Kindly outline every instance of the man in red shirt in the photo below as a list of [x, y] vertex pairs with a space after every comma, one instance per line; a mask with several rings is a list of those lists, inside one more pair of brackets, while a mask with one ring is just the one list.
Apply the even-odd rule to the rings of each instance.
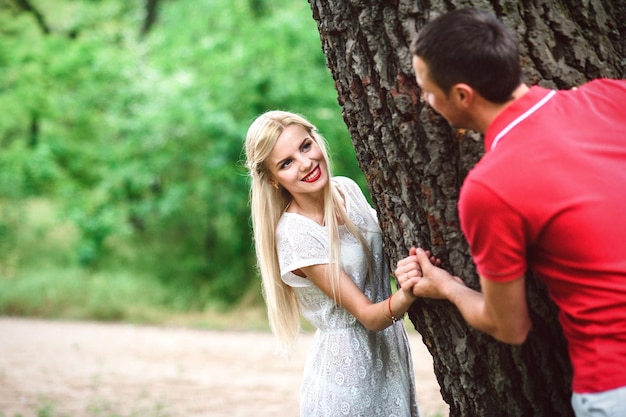
[[514, 35], [492, 15], [475, 9], [461, 9], [439, 17], [424, 27], [411, 45], [414, 71], [425, 100], [454, 126], [484, 133], [485, 154], [468, 175], [462, 187], [459, 202], [460, 220], [480, 277], [481, 293], [470, 289], [458, 278], [433, 265], [421, 249], [412, 249], [409, 257], [398, 264], [396, 275], [400, 280], [424, 274], [414, 288], [414, 295], [425, 297], [447, 299], [456, 305], [470, 325], [506, 343], [519, 344], [524, 342], [531, 327], [524, 285], [526, 268], [534, 270], [545, 283], [551, 296], [560, 309], [559, 317], [567, 340], [574, 372], [572, 404], [577, 416], [626, 416], [626, 81], [596, 80], [567, 92], [527, 86], [522, 82], [518, 45]]

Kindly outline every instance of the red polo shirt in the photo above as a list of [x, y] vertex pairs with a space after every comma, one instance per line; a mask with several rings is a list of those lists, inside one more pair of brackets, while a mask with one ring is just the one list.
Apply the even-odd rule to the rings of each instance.
[[578, 393], [603, 391], [626, 385], [626, 81], [596, 80], [575, 90], [555, 91], [535, 87], [504, 110], [491, 125], [485, 135], [486, 154], [468, 175], [462, 187], [459, 203], [461, 224], [479, 273], [487, 279], [502, 282], [521, 277], [529, 267], [538, 273], [560, 310], [560, 321], [569, 343], [570, 356], [574, 370], [573, 390]]

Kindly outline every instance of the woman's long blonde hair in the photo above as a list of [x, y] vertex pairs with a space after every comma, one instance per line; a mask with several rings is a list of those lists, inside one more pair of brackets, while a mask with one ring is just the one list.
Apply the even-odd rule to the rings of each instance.
[[[294, 113], [274, 110], [264, 113], [253, 122], [247, 132], [245, 146], [247, 168], [251, 179], [250, 197], [252, 222], [257, 260], [261, 275], [269, 322], [273, 333], [277, 340], [277, 353], [287, 355], [300, 329], [300, 313], [297, 299], [292, 287], [282, 282], [276, 246], [275, 233], [280, 218], [292, 199], [291, 195], [281, 187], [275, 188], [271, 182], [272, 178], [265, 162], [286, 126], [297, 125], [303, 127], [320, 147], [328, 170], [328, 179], [332, 178], [330, 164], [325, 139], [318, 133], [317, 128], [300, 115]], [[370, 260], [370, 252], [357, 228], [348, 218], [343, 202], [343, 197], [330, 179], [324, 190], [324, 222], [329, 234], [329, 244], [330, 280], [335, 300], [339, 300], [340, 254], [338, 224], [345, 224], [350, 232], [360, 240]]]

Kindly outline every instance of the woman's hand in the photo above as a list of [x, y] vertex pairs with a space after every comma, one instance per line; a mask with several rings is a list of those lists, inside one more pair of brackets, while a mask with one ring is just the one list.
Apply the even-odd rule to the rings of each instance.
[[[397, 266], [395, 272], [395, 276], [402, 289], [405, 290], [412, 289], [413, 286], [423, 275], [422, 269], [418, 261], [416, 254], [416, 248], [412, 247], [407, 257], [397, 262]], [[432, 255], [430, 251], [425, 251], [426, 255], [429, 259], [432, 265], [439, 267], [442, 261], [438, 258]]]

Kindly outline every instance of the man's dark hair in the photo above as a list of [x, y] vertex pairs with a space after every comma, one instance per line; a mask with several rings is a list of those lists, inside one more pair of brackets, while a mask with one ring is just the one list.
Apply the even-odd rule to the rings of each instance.
[[465, 8], [453, 11], [443, 15], [428, 23], [411, 43], [410, 52], [424, 61], [428, 65], [430, 79], [448, 95], [452, 86], [458, 83], [465, 83], [473, 88], [485, 99], [495, 103], [503, 103], [511, 99], [513, 91], [521, 84], [522, 78], [518, 43], [513, 33], [493, 15], [481, 10]]

